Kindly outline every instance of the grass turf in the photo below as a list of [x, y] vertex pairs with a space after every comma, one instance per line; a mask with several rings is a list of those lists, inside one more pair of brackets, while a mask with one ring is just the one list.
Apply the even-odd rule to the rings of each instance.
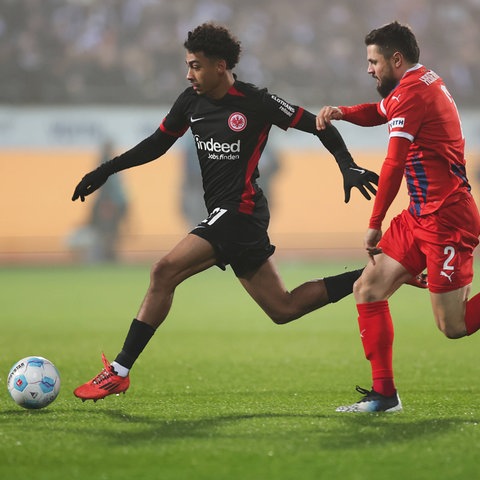
[[[405, 285], [389, 302], [396, 327], [395, 354], [396, 379], [405, 409], [403, 413], [383, 415], [340, 414], [333, 412], [336, 405], [356, 401], [355, 383], [370, 388], [370, 372], [359, 341], [354, 302], [352, 296], [285, 326], [274, 326], [243, 290], [232, 274], [213, 269], [185, 282], [178, 288], [172, 312], [132, 370], [132, 386], [125, 396], [84, 403], [72, 396], [72, 390], [101, 370], [100, 351], [111, 358], [116, 355], [148, 284], [149, 266], [116, 266], [108, 267], [5, 268], [0, 270], [2, 308], [0, 366], [0, 478], [7, 480], [19, 478], [55, 479], [320, 479], [336, 477], [344, 480], [370, 478], [457, 479], [478, 477], [479, 428], [478, 337], [447, 341], [434, 327], [427, 292]], [[43, 355], [54, 362], [62, 374], [61, 394], [53, 404], [41, 411], [25, 411], [13, 403], [6, 389], [6, 376], [13, 362], [27, 355]], [[284, 263], [279, 266], [289, 289], [305, 280], [343, 271], [347, 265]]]

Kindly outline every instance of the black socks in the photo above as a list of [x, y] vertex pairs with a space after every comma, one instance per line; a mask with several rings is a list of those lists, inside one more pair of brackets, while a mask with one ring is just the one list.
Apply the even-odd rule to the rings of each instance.
[[[148, 343], [156, 331], [153, 327], [134, 318], [132, 322], [121, 352], [115, 357], [115, 362], [128, 369], [131, 369], [133, 365]], [[360, 276], [364, 268], [329, 277], [325, 277], [324, 281], [330, 303], [334, 303], [352, 293], [354, 283]]]
[[329, 277], [325, 277], [324, 281], [330, 303], [334, 303], [340, 300], [353, 292], [353, 285], [355, 281], [359, 278], [364, 269], [364, 268], [361, 269], [343, 273], [335, 276]]
[[127, 335], [121, 352], [116, 357], [115, 362], [131, 370], [131, 368], [155, 332], [156, 330], [151, 326], [134, 318], [131, 324], [129, 331]]

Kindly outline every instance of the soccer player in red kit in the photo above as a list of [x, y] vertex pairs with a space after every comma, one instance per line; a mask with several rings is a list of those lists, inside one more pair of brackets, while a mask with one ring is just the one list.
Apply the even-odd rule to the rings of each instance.
[[229, 264], [244, 288], [275, 323], [284, 324], [351, 293], [354, 281], [359, 277], [361, 270], [306, 282], [290, 292], [285, 287], [271, 257], [275, 248], [270, 242], [267, 231], [270, 216], [267, 200], [257, 183], [259, 161], [273, 124], [283, 129], [294, 128], [315, 135], [332, 154], [339, 165], [344, 180], [345, 202], [349, 201], [351, 188], [357, 187], [368, 200], [375, 191], [378, 175], [355, 165], [337, 129], [331, 126], [321, 132], [317, 131], [313, 114], [253, 85], [237, 80], [232, 71], [239, 59], [240, 43], [223, 27], [207, 23], [190, 32], [184, 44], [186, 51], [187, 79], [191, 85], [177, 99], [157, 130], [153, 134], [125, 153], [105, 163], [85, 176], [76, 187], [72, 199], [84, 199], [105, 183], [111, 174], [152, 161], [164, 154], [188, 129], [192, 131], [200, 164], [208, 217], [202, 221], [164, 257], [153, 266], [148, 290], [136, 318], [132, 322], [122, 349], [111, 364], [103, 357], [104, 368], [94, 378], [75, 389], [74, 394], [83, 400], [91, 399], [95, 401], [109, 395], [125, 392], [129, 386], [129, 370], [171, 309], [175, 288], [184, 280], [215, 265], [223, 269]]
[[[467, 180], [464, 152], [465, 143], [457, 109], [454, 101], [441, 78], [434, 72], [419, 63], [419, 47], [410, 27], [394, 22], [369, 32], [366, 37], [368, 72], [377, 82], [377, 89], [383, 99], [379, 102], [346, 107], [324, 106], [317, 116], [317, 129], [322, 130], [333, 120], [345, 120], [365, 127], [388, 123], [389, 139], [387, 154], [381, 170], [378, 190], [364, 243], [371, 260], [354, 286], [360, 333], [366, 358], [371, 362], [373, 385], [371, 390], [356, 387], [363, 396], [357, 403], [336, 409], [342, 412], [359, 412], [398, 411], [403, 408], [394, 383], [392, 364], [393, 326], [387, 299], [409, 278], [426, 269], [433, 313], [438, 327], [448, 338], [458, 338], [472, 334], [480, 328], [480, 294], [468, 300], [473, 276], [473, 253], [480, 231], [480, 217]], [[408, 208], [393, 219], [388, 229], [382, 235], [382, 222], [401, 185], [404, 176], [410, 199]]]

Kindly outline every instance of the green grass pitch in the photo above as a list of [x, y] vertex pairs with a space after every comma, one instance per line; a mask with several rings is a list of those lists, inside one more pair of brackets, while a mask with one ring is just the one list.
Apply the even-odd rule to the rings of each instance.
[[[171, 315], [153, 338], [131, 373], [132, 385], [126, 395], [110, 397], [102, 401], [81, 403], [71, 391], [100, 371], [102, 350], [113, 360], [148, 285], [149, 266], [116, 266], [108, 267], [64, 267], [4, 268], [0, 270], [1, 297], [0, 402], [0, 479], [34, 478], [38, 480], [109, 479], [279, 480], [290, 479], [473, 479], [479, 476], [480, 414], [479, 337], [448, 341], [434, 326], [427, 292], [404, 285], [390, 302], [396, 330], [395, 353], [396, 383], [405, 406], [401, 414], [335, 414], [335, 405], [358, 400], [355, 384], [370, 388], [370, 371], [360, 344], [353, 296], [285, 326], [274, 326], [243, 290], [232, 273], [213, 269], [185, 282], [177, 290]], [[42, 355], [55, 363], [63, 378], [59, 399], [42, 411], [27, 411], [13, 404], [6, 389], [6, 375], [15, 361], [29, 355]], [[278, 265], [289, 289], [302, 281], [359, 267], [360, 263], [282, 263]], [[473, 291], [479, 291], [480, 284], [475, 281]]]

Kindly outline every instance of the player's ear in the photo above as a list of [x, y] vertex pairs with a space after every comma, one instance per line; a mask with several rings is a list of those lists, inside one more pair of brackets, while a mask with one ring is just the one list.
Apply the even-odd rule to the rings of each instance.
[[228, 71], [226, 60], [222, 59], [219, 59], [217, 62], [217, 72], [223, 74], [227, 69]]
[[392, 59], [395, 67], [398, 68], [402, 65], [403, 61], [403, 57], [401, 53], [397, 51], [392, 55]]

